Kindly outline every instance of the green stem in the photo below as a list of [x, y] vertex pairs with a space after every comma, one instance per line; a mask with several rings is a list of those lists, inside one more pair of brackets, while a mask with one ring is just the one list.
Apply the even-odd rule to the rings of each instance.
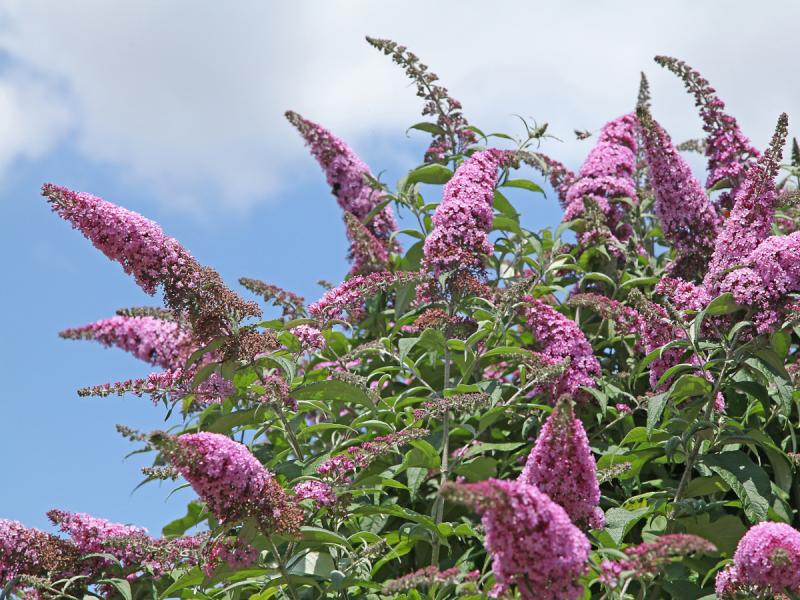
[[[441, 473], [439, 490], [437, 496], [434, 508], [434, 519], [437, 529], [432, 551], [431, 565], [438, 566], [441, 543], [440, 545], [438, 526], [442, 523], [444, 499], [442, 495], [442, 488], [448, 480], [449, 457], [450, 414], [448, 410], [443, 416], [442, 442]], [[446, 346], [444, 356], [444, 370], [443, 393], [448, 388], [450, 377], [450, 349]]]
[[277, 548], [271, 536], [266, 539], [268, 539], [271, 550], [275, 557], [280, 572], [286, 583], [287, 588], [293, 600], [300, 600], [289, 578], [288, 572], [286, 569], [285, 562]]

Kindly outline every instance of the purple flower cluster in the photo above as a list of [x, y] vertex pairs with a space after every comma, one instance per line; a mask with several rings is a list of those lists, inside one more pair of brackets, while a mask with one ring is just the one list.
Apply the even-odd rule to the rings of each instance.
[[[146, 529], [134, 526], [115, 523], [83, 513], [72, 513], [54, 509], [47, 513], [48, 518], [64, 533], [68, 534], [79, 551], [84, 554], [105, 552], [108, 544], [111, 540], [137, 537], [150, 538]], [[122, 560], [122, 556], [117, 556]]]
[[618, 560], [604, 560], [601, 564], [601, 580], [612, 587], [616, 586], [623, 572], [630, 572], [632, 577], [640, 578], [655, 575], [660, 568], [674, 559], [694, 554], [701, 553], [711, 554], [716, 552], [716, 547], [706, 539], [695, 535], [687, 534], [668, 534], [625, 550], [626, 558]]
[[748, 256], [769, 236], [775, 212], [776, 193], [774, 179], [778, 172], [788, 128], [788, 118], [784, 112], [780, 117], [769, 148], [759, 160], [748, 171], [744, 182], [735, 197], [733, 207], [716, 241], [714, 251], [704, 283], [709, 292], [715, 295], [720, 291], [720, 283], [730, 269], [747, 260]]
[[147, 316], [135, 317], [116, 316], [111, 318], [98, 321], [80, 327], [67, 329], [58, 334], [65, 339], [84, 339], [97, 341], [108, 347], [115, 346], [132, 354], [139, 359], [166, 369], [178, 368], [184, 365], [195, 346], [191, 333], [177, 323]]
[[283, 489], [273, 476], [245, 446], [222, 435], [208, 432], [184, 434], [174, 439], [174, 446], [169, 453], [170, 459], [220, 521], [226, 523], [248, 516], [256, 518], [263, 530], [290, 533], [296, 531], [302, 517], [300, 511], [287, 497]]
[[426, 436], [430, 433], [427, 429], [417, 428], [408, 428], [382, 436], [378, 436], [369, 441], [347, 448], [346, 453], [334, 456], [320, 463], [317, 468], [317, 473], [324, 478], [328, 479], [337, 484], [349, 483], [351, 474], [355, 472], [357, 468], [365, 468], [378, 458], [388, 453], [394, 449], [405, 445], [412, 441]]
[[78, 553], [72, 544], [34, 528], [29, 528], [18, 522], [0, 518], [0, 584], [5, 585], [18, 576], [25, 575], [42, 576], [49, 572], [62, 573], [74, 567], [78, 558]]
[[474, 154], [459, 166], [452, 178], [445, 184], [442, 201], [437, 208], [432, 218], [434, 229], [426, 239], [424, 245], [423, 271], [431, 272], [436, 276], [443, 272], [461, 269], [479, 271], [483, 269], [485, 257], [493, 253], [493, 246], [487, 236], [492, 227], [494, 190], [497, 180], [498, 170], [509, 157], [509, 153], [494, 149], [488, 149]]
[[299, 483], [293, 487], [296, 499], [301, 500], [308, 499], [312, 501], [316, 508], [329, 507], [336, 505], [337, 496], [332, 487], [327, 483], [315, 480], [307, 480]]
[[574, 523], [581, 528], [602, 528], [605, 516], [599, 507], [600, 493], [597, 477], [596, 463], [590, 450], [587, 436], [581, 420], [575, 416], [571, 401], [560, 400], [542, 428], [520, 476], [519, 481], [536, 487], [564, 509]]
[[385, 246], [353, 213], [345, 212], [344, 217], [347, 236], [350, 242], [349, 259], [353, 264], [350, 274], [356, 275], [387, 270], [389, 256]]
[[615, 198], [626, 197], [635, 202], [638, 200], [633, 175], [636, 165], [636, 132], [637, 120], [634, 114], [627, 114], [605, 124], [599, 135], [597, 144], [591, 151], [578, 173], [577, 177], [566, 192], [564, 221], [569, 221], [580, 217], [584, 214], [586, 198], [594, 202], [606, 218], [606, 223], [612, 233], [624, 240], [629, 234], [625, 227], [619, 227], [626, 211], [624, 203], [611, 201]]
[[522, 310], [528, 326], [536, 341], [541, 355], [551, 360], [553, 364], [562, 363], [568, 359], [569, 363], [561, 378], [548, 389], [553, 402], [564, 393], [580, 398], [580, 390], [582, 386], [595, 387], [594, 377], [600, 374], [600, 364], [594, 356], [592, 347], [576, 323], [542, 301], [525, 295], [522, 300], [526, 303]]
[[361, 276], [355, 276], [338, 286], [327, 291], [321, 299], [309, 306], [309, 313], [314, 317], [326, 320], [341, 318], [347, 312], [361, 307], [367, 299], [398, 284], [415, 282], [420, 279], [419, 274], [408, 272], [382, 272]]
[[670, 270], [682, 278], [691, 279], [703, 274], [714, 248], [714, 241], [717, 235], [717, 216], [702, 187], [693, 175], [689, 166], [673, 145], [668, 134], [646, 111], [640, 111], [640, 120], [650, 178], [655, 195], [655, 213], [660, 222], [663, 236], [678, 254]]
[[491, 479], [471, 484], [451, 484], [449, 494], [454, 500], [470, 506], [482, 515], [482, 523], [486, 531], [485, 544], [492, 557], [492, 568], [497, 582], [491, 594], [496, 597], [506, 592], [511, 585], [516, 585], [523, 600], [574, 600], [580, 597], [583, 591], [577, 579], [586, 572], [590, 544], [585, 535], [573, 524], [565, 511], [540, 490], [521, 481], [506, 481]]
[[178, 288], [193, 288], [198, 282], [197, 263], [188, 251], [174, 238], [167, 237], [156, 223], [140, 215], [87, 193], [77, 192], [51, 184], [44, 184], [42, 192], [56, 213], [82, 232], [108, 258], [121, 264], [126, 273], [133, 275], [138, 285], [147, 293], [154, 294], [159, 285]]
[[740, 540], [734, 555], [733, 564], [717, 574], [716, 591], [719, 598], [738, 598], [737, 592], [749, 592], [760, 597], [775, 597], [781, 594], [789, 594], [793, 597], [800, 593], [800, 532], [785, 523], [763, 522], [750, 528]]
[[291, 333], [297, 337], [303, 350], [308, 352], [312, 352], [315, 350], [321, 350], [325, 348], [326, 342], [324, 337], [318, 328], [308, 325], [299, 325], [291, 329]]
[[735, 118], [723, 112], [726, 104], [716, 95], [716, 91], [702, 75], [681, 60], [664, 56], [656, 56], [656, 62], [672, 71], [682, 79], [688, 91], [695, 95], [695, 103], [700, 109], [700, 115], [703, 121], [703, 128], [707, 134], [705, 141], [705, 152], [708, 159], [708, 176], [705, 188], [710, 189], [724, 181], [732, 192], [726, 192], [720, 199], [720, 203], [723, 207], [735, 196], [742, 181], [753, 160], [759, 158], [759, 153], [741, 131]]
[[[341, 208], [362, 220], [383, 201], [383, 197], [381, 193], [369, 185], [367, 179], [372, 177], [368, 166], [340, 139], [318, 124], [306, 119], [292, 111], [288, 111], [285, 116], [298, 130], [325, 173], [328, 182]], [[389, 247], [391, 235], [397, 228], [392, 209], [387, 205], [376, 214], [366, 225], [370, 233]]]
[[252, 565], [257, 561], [259, 554], [258, 550], [253, 546], [239, 537], [223, 537], [215, 540], [208, 546], [204, 563], [202, 569], [207, 576], [211, 577], [216, 569], [219, 565], [225, 565], [229, 568], [235, 569]]

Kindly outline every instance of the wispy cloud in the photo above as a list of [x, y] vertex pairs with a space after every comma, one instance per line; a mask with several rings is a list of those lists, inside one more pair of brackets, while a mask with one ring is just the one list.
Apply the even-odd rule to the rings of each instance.
[[259, 0], [224, 3], [147, 0], [127, 4], [92, 0], [54, 3], [41, 0], [6, 0], [0, 7], [0, 49], [5, 57], [0, 78], [0, 171], [20, 158], [39, 158], [63, 143], [87, 160], [121, 167], [159, 201], [177, 208], [210, 211], [218, 207], [243, 210], [255, 203], [277, 198], [303, 155], [301, 144], [281, 115], [290, 107], [330, 126], [366, 154], [393, 136], [401, 143], [405, 127], [418, 119], [419, 102], [398, 68], [363, 42], [365, 33], [394, 38], [414, 49], [462, 101], [472, 121], [487, 129], [516, 128], [512, 112], [551, 122], [551, 131], [566, 140], [551, 151], [571, 163], [578, 162], [587, 145], [571, 140], [572, 127], [597, 129], [603, 122], [633, 108], [640, 69], [648, 72], [653, 83], [655, 112], [679, 139], [699, 135], [699, 123], [680, 83], [652, 63], [655, 53], [676, 54], [698, 67], [716, 85], [746, 130], [760, 146], [769, 138], [776, 114], [796, 104], [800, 91], [789, 46], [800, 9], [795, 2], [771, 2], [768, 10], [755, 10], [750, 2], [565, 2], [381, 1], [265, 3]]

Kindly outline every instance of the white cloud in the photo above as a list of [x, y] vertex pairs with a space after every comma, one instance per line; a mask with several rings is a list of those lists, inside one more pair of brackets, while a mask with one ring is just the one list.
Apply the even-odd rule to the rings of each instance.
[[705, 72], [757, 145], [766, 143], [779, 111], [792, 109], [799, 93], [790, 45], [800, 8], [795, 2], [771, 2], [769, 10], [755, 10], [750, 2], [560, 2], [391, 1], [198, 3], [194, 0], [141, 0], [137, 2], [6, 0], [0, 8], [0, 49], [6, 56], [0, 82], [0, 170], [19, 157], [37, 158], [63, 142], [90, 161], [115, 165], [150, 190], [158, 201], [180, 208], [211, 209], [215, 206], [244, 209], [288, 189], [287, 173], [295, 171], [305, 151], [281, 114], [291, 107], [333, 128], [365, 155], [391, 138], [402, 144], [405, 127], [418, 119], [419, 103], [400, 70], [363, 41], [364, 34], [392, 37], [414, 49], [463, 103], [472, 121], [486, 129], [515, 128], [513, 112], [551, 122], [551, 131], [566, 140], [551, 151], [574, 165], [588, 147], [571, 139], [572, 127], [594, 129], [633, 106], [640, 69], [649, 73], [653, 85], [655, 113], [679, 139], [699, 134], [699, 123], [679, 81], [652, 63], [652, 55], [664, 52], [684, 58]]

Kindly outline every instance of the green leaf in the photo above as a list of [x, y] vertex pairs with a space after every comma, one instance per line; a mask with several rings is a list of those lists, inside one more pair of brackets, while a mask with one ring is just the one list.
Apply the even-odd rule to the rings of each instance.
[[111, 585], [117, 589], [124, 600], [132, 600], [132, 592], [130, 584], [126, 579], [116, 578], [111, 578], [107, 579], [102, 579], [97, 582], [102, 585], [103, 583]]
[[668, 394], [664, 393], [659, 394], [655, 394], [648, 399], [647, 406], [647, 419], [646, 430], [647, 438], [651, 439], [653, 430], [660, 421], [662, 415], [669, 398]]
[[305, 541], [311, 541], [342, 546], [346, 548], [350, 548], [350, 545], [346, 538], [335, 532], [317, 527], [307, 526], [301, 526], [301, 538]]
[[726, 292], [711, 301], [704, 311], [706, 315], [724, 315], [734, 313], [746, 307], [735, 302], [732, 293]]
[[544, 194], [544, 190], [540, 186], [534, 182], [526, 179], [510, 179], [505, 182], [503, 186], [504, 187], [521, 188], [532, 192]]
[[710, 393], [713, 388], [711, 383], [703, 377], [690, 374], [684, 374], [672, 385], [669, 394], [676, 401], [689, 397], [700, 396]]
[[437, 163], [431, 163], [417, 168], [409, 172], [406, 179], [407, 183], [443, 184], [451, 179], [453, 172], [447, 167]]
[[178, 591], [186, 588], [201, 585], [205, 578], [205, 576], [199, 567], [194, 567], [183, 574], [161, 594], [161, 597], [168, 597]]
[[327, 380], [316, 382], [302, 386], [292, 391], [292, 397], [298, 400], [317, 400], [354, 402], [364, 404], [372, 404], [366, 393], [361, 387], [346, 382], [335, 380]]
[[770, 478], [764, 470], [753, 462], [748, 455], [740, 451], [729, 451], [717, 454], [706, 455], [701, 458], [701, 463], [718, 475], [728, 484], [741, 501], [746, 516], [751, 523], [756, 523], [766, 520], [768, 511], [773, 498], [771, 488]]
[[613, 507], [608, 510], [605, 515], [605, 530], [611, 537], [615, 544], [620, 544], [629, 530], [651, 510], [649, 507], [644, 507], [633, 510], [629, 510], [617, 507]]
[[445, 135], [446, 133], [440, 126], [434, 123], [428, 122], [419, 122], [409, 127], [407, 131], [414, 130], [418, 130], [433, 134], [434, 135]]
[[289, 560], [289, 572], [298, 575], [314, 575], [327, 578], [331, 571], [336, 568], [331, 555], [326, 552], [306, 552], [299, 560], [294, 557]]
[[203, 506], [199, 502], [193, 501], [187, 505], [187, 512], [185, 516], [178, 519], [174, 520], [163, 527], [162, 534], [166, 537], [172, 537], [182, 535], [188, 530], [206, 519], [208, 515]]
[[739, 541], [746, 531], [746, 528], [739, 517], [728, 514], [712, 522], [710, 513], [704, 513], [694, 516], [677, 519], [688, 533], [699, 536], [713, 543], [722, 554], [732, 555]]

